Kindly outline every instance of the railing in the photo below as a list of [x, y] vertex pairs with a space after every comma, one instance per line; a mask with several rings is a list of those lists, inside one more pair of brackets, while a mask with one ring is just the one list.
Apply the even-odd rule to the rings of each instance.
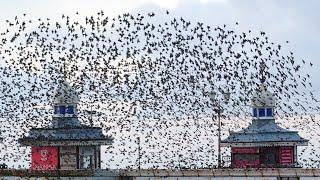
[[182, 170], [151, 169], [133, 170], [64, 170], [42, 171], [22, 170], [8, 169], [4, 170], [0, 170], [0, 177], [8, 177], [12, 176], [17, 177], [119, 177], [123, 178], [140, 177], [320, 177], [320, 169], [277, 168], [250, 168], [248, 169], [204, 169], [192, 170], [188, 169]]

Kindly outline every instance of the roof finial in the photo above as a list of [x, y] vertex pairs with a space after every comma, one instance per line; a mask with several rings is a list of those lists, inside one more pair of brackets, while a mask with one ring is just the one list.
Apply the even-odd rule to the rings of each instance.
[[60, 76], [61, 74], [63, 78], [61, 78], [65, 81], [67, 78], [67, 66], [65, 58], [61, 58], [61, 59], [63, 63], [61, 67], [60, 65]]
[[260, 83], [263, 84], [264, 84], [266, 80], [264, 76], [262, 74], [262, 77], [260, 79]]
[[68, 79], [67, 78], [67, 64], [65, 63], [67, 63], [65, 59], [64, 58], [63, 67], [63, 73], [62, 71], [64, 80]]
[[261, 76], [260, 79], [261, 84], [265, 83], [266, 79], [265, 74], [266, 65], [264, 61], [262, 59], [259, 66], [260, 67], [259, 71], [261, 72], [259, 72]]

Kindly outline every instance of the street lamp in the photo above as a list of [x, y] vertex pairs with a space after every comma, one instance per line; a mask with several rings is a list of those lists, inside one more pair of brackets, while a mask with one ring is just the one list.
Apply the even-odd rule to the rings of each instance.
[[138, 145], [138, 169], [141, 170], [141, 145], [140, 134], [137, 138], [138, 143], [137, 141]]
[[[211, 101], [213, 102], [215, 110], [214, 108], [214, 110], [218, 115], [218, 168], [221, 168], [221, 144], [220, 146], [221, 140], [221, 114], [222, 110], [220, 100], [221, 99], [217, 98], [217, 93], [215, 92], [209, 92], [209, 96]], [[225, 105], [227, 102], [228, 104], [228, 102], [230, 98], [230, 94], [229, 89], [226, 89], [226, 91], [222, 93]]]

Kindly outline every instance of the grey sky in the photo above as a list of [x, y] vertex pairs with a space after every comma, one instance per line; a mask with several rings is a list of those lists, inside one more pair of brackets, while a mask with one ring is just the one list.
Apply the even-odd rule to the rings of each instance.
[[[315, 68], [307, 68], [303, 69], [306, 73], [310, 73], [314, 85], [315, 95], [320, 99], [320, 80], [317, 79], [320, 74], [320, 61], [318, 57], [320, 50], [318, 43], [320, 40], [319, 32], [320, 32], [320, 0], [310, 0], [306, 1], [298, 0], [223, 0], [111, 0], [12, 0], [0, 0], [0, 32], [6, 27], [1, 26], [6, 19], [14, 19], [15, 16], [21, 16], [24, 12], [31, 18], [41, 18], [48, 17], [54, 19], [60, 18], [62, 13], [71, 15], [78, 11], [82, 16], [96, 14], [98, 10], [103, 10], [106, 15], [114, 16], [121, 13], [130, 12], [138, 12], [163, 11], [168, 9], [173, 15], [193, 21], [199, 21], [203, 22], [207, 25], [213, 26], [225, 24], [230, 27], [234, 27], [236, 22], [240, 22], [238, 28], [243, 31], [251, 30], [256, 32], [265, 31], [272, 42], [284, 44], [287, 40], [291, 42], [287, 45], [291, 51], [293, 51], [297, 60], [304, 59], [313, 63]], [[316, 144], [316, 150], [319, 150], [318, 142], [319, 136], [316, 122], [305, 123], [310, 126], [310, 130], [306, 128], [302, 134], [309, 139], [312, 139], [312, 144]], [[300, 132], [306, 127], [300, 125], [298, 121], [294, 120], [294, 124], [289, 123], [290, 127], [299, 127]], [[20, 152], [22, 155], [27, 153]], [[311, 146], [308, 151], [312, 150]], [[308, 159], [304, 157], [301, 159]]]
[[0, 0], [0, 21], [3, 22], [7, 19], [13, 19], [16, 15], [21, 16], [24, 12], [31, 18], [49, 17], [54, 19], [60, 17], [62, 13], [71, 15], [78, 11], [82, 16], [96, 14], [97, 11], [102, 10], [108, 15], [112, 16], [126, 12], [138, 12], [161, 11], [169, 9], [171, 13], [178, 17], [182, 16], [186, 19], [193, 21], [201, 21], [208, 25], [213, 26], [225, 24], [232, 27], [238, 22], [240, 30], [245, 31], [250, 29], [254, 31], [265, 31], [269, 37], [271, 41], [283, 44], [287, 40], [290, 42], [288, 48], [293, 51], [297, 60], [304, 59], [313, 63], [316, 67], [303, 69], [307, 72], [311, 74], [316, 96], [320, 98], [320, 83], [317, 79], [319, 72], [320, 61], [317, 59], [320, 48], [318, 44], [320, 37], [318, 33], [320, 29], [320, 14], [318, 11], [320, 7], [320, 1], [314, 0], [303, 1], [299, 0], [258, 0], [254, 1], [250, 0], [112, 0], [53, 0], [16, 0], [10, 1]]

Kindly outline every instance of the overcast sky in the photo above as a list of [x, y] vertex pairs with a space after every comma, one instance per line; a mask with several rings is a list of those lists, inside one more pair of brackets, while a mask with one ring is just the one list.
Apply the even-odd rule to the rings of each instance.
[[[52, 19], [60, 19], [61, 14], [73, 15], [77, 11], [83, 16], [95, 14], [102, 9], [106, 15], [113, 16], [127, 12], [139, 12], [162, 11], [169, 10], [174, 16], [183, 17], [191, 21], [200, 21], [205, 23], [206, 25], [213, 26], [225, 24], [233, 28], [238, 21], [240, 30], [246, 31], [250, 30], [255, 31], [265, 31], [272, 42], [283, 44], [288, 40], [290, 42], [288, 46], [294, 53], [297, 59], [304, 59], [313, 63], [314, 69], [309, 67], [303, 70], [311, 74], [314, 93], [320, 99], [320, 60], [318, 59], [320, 50], [318, 43], [320, 40], [319, 32], [320, 34], [320, 0], [310, 0], [306, 1], [300, 0], [211, 0], [112, 0], [0, 0], [0, 31], [4, 28], [1, 24], [7, 19], [14, 19], [15, 16], [20, 16], [25, 13], [31, 18], [41, 18], [48, 17]], [[319, 138], [317, 124], [306, 123], [314, 130], [305, 129], [305, 137], [314, 141], [313, 144], [318, 143]], [[314, 150], [309, 145], [308, 151]], [[289, 123], [294, 127], [299, 127], [294, 124]], [[317, 151], [320, 147], [316, 144]]]
[[284, 43], [287, 39], [289, 42], [289, 48], [294, 52], [296, 59], [304, 59], [312, 62], [316, 66], [312, 69], [308, 68], [304, 70], [310, 72], [314, 86], [313, 89], [315, 94], [320, 98], [320, 80], [318, 80], [320, 69], [320, 61], [318, 60], [320, 49], [318, 43], [320, 39], [319, 33], [320, 31], [320, 1], [314, 0], [303, 1], [299, 0], [259, 0], [255, 1], [251, 0], [112, 0], [17, 0], [0, 0], [0, 21], [3, 22], [7, 19], [13, 19], [16, 15], [21, 16], [24, 12], [31, 18], [45, 17], [56, 18], [60, 18], [62, 14], [66, 14], [71, 15], [78, 11], [83, 16], [95, 14], [100, 10], [104, 11], [106, 15], [114, 16], [126, 12], [136, 12], [163, 11], [168, 9], [172, 14], [179, 17], [181, 16], [192, 21], [201, 21], [208, 25], [213, 26], [224, 24], [233, 27], [235, 22], [239, 22], [239, 28], [244, 31], [250, 29], [254, 31], [265, 31], [271, 40], [278, 43]]

